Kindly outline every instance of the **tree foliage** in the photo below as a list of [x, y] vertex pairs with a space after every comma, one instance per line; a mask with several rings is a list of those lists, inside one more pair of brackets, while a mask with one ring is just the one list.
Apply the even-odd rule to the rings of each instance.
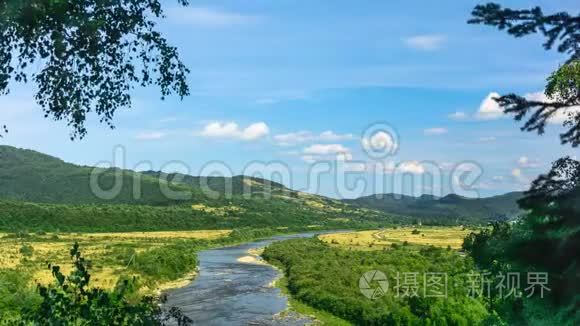
[[[469, 235], [465, 240], [463, 247], [475, 260], [480, 267], [494, 272], [510, 266], [521, 271], [540, 271], [549, 273], [551, 290], [548, 295], [552, 300], [519, 299], [514, 301], [495, 298], [493, 308], [498, 310], [512, 324], [558, 324], [575, 325], [580, 322], [578, 307], [580, 289], [578, 285], [580, 240], [580, 162], [565, 156], [556, 161], [549, 172], [540, 176], [532, 183], [531, 187], [518, 202], [520, 207], [527, 212], [522, 218], [512, 225], [505, 223], [495, 223], [491, 229]], [[522, 130], [544, 133], [547, 123], [553, 121], [563, 121], [563, 126], [568, 129], [560, 135], [561, 142], [576, 147], [580, 144], [580, 16], [573, 16], [565, 12], [545, 15], [539, 7], [528, 10], [514, 10], [492, 3], [475, 7], [470, 23], [492, 25], [516, 37], [539, 33], [546, 38], [544, 46], [547, 51], [553, 48], [569, 57], [563, 64], [549, 76], [543, 96], [527, 97], [510, 94], [495, 99], [507, 114], [513, 114], [516, 120], [525, 120]]]
[[514, 94], [508, 94], [495, 99], [507, 114], [513, 114], [517, 121], [526, 120], [521, 128], [524, 131], [534, 131], [540, 134], [544, 134], [547, 123], [551, 120], [562, 120], [567, 130], [560, 135], [562, 143], [577, 147], [580, 143], [580, 16], [573, 16], [565, 12], [561, 12], [546, 16], [539, 7], [522, 10], [503, 8], [498, 4], [494, 3], [476, 6], [468, 23], [494, 26], [501, 30], [506, 30], [508, 34], [518, 37], [539, 33], [543, 35], [546, 39], [543, 45], [546, 50], [556, 48], [558, 52], [568, 56], [566, 62], [550, 75], [543, 97], [537, 98], [527, 97]]
[[[156, 29], [155, 19], [164, 16], [159, 0], [131, 0], [109, 1], [83, 0], [1, 0], [0, 5], [0, 94], [8, 94], [11, 81], [20, 82], [33, 81], [38, 89], [34, 100], [43, 108], [45, 117], [66, 121], [72, 129], [71, 139], [80, 138], [86, 135], [85, 122], [89, 113], [94, 112], [102, 122], [113, 128], [112, 120], [117, 109], [131, 106], [130, 91], [137, 85], [144, 86], [155, 84], [161, 89], [162, 98], [175, 92], [180, 98], [189, 94], [186, 78], [188, 70], [180, 59], [176, 48], [170, 45]], [[182, 5], [186, 5], [188, 0], [177, 0]]]
[[[489, 316], [482, 299], [469, 297], [467, 280], [463, 277], [474, 269], [472, 259], [461, 257], [457, 252], [433, 247], [424, 247], [418, 250], [407, 246], [383, 250], [367, 251], [352, 251], [331, 247], [316, 238], [309, 239], [294, 239], [274, 243], [265, 248], [263, 256], [266, 260], [281, 267], [286, 275], [289, 292], [297, 299], [317, 309], [329, 312], [356, 325], [478, 325]], [[359, 288], [359, 280], [363, 274], [372, 270], [382, 271], [388, 279], [388, 289], [383, 295], [372, 300], [362, 295]], [[446, 297], [432, 297], [423, 295], [423, 273], [447, 273], [449, 286]], [[395, 277], [399, 276], [403, 285], [403, 273], [417, 273], [418, 289], [421, 294], [406, 296], [397, 294]], [[378, 285], [372, 281], [370, 287], [374, 288]]]
[[40, 305], [32, 309], [27, 308], [22, 313], [19, 324], [26, 325], [31, 323], [35, 325], [162, 325], [169, 322], [185, 325], [191, 324], [191, 320], [182, 314], [180, 310], [173, 308], [164, 311], [159, 305], [156, 298], [150, 297], [144, 297], [134, 304], [127, 296], [136, 290], [134, 280], [123, 279], [119, 281], [114, 291], [110, 292], [97, 288], [89, 288], [90, 276], [88, 269], [89, 262], [82, 256], [77, 243], [75, 243], [70, 251], [70, 255], [73, 260], [73, 268], [69, 276], [65, 276], [61, 271], [59, 266], [49, 266], [54, 278], [54, 283], [48, 286], [38, 285], [38, 293], [42, 299]]

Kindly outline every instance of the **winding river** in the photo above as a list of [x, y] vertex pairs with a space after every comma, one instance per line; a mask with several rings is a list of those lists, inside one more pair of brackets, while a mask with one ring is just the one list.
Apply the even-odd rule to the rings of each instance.
[[190, 284], [184, 287], [168, 291], [166, 305], [180, 308], [184, 314], [193, 320], [195, 325], [303, 325], [312, 321], [310, 318], [293, 313], [281, 315], [277, 315], [287, 308], [288, 300], [278, 289], [272, 285], [275, 279], [280, 276], [280, 272], [271, 266], [261, 263], [243, 262], [249, 257], [248, 250], [264, 247], [273, 242], [288, 239], [310, 237], [321, 232], [313, 232], [273, 237], [269, 239], [244, 244], [236, 246], [202, 251], [198, 253], [199, 265], [199, 274]]

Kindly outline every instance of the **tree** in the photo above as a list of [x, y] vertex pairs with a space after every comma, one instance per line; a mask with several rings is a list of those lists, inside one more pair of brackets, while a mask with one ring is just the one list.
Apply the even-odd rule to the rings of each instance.
[[556, 47], [557, 51], [569, 56], [565, 63], [548, 77], [544, 95], [539, 98], [528, 98], [514, 94], [508, 94], [495, 99], [507, 114], [513, 114], [515, 119], [519, 121], [527, 117], [521, 129], [525, 131], [535, 131], [539, 134], [543, 134], [547, 123], [551, 120], [559, 116], [567, 130], [560, 135], [562, 144], [570, 144], [574, 147], [580, 146], [580, 16], [572, 16], [564, 11], [550, 15], [545, 15], [539, 7], [526, 10], [516, 10], [504, 8], [495, 3], [490, 3], [476, 6], [472, 13], [473, 18], [467, 22], [471, 24], [482, 24], [494, 26], [501, 30], [506, 30], [508, 34], [518, 37], [539, 33], [547, 39], [543, 45], [546, 51]]
[[[36, 102], [44, 110], [44, 116], [57, 120], [65, 120], [72, 129], [70, 139], [83, 138], [86, 134], [85, 122], [89, 113], [95, 113], [101, 122], [114, 129], [112, 121], [116, 110], [131, 105], [130, 91], [137, 85], [143, 86], [154, 85], [160, 87], [162, 98], [175, 92], [181, 99], [189, 94], [186, 76], [189, 71], [181, 61], [176, 48], [170, 45], [155, 28], [155, 19], [164, 16], [159, 0], [119, 0], [115, 1], [81, 0], [0, 0], [0, 95], [8, 94], [12, 82], [34, 82], [38, 89], [35, 95]], [[188, 5], [188, 0], [177, 0], [180, 5]], [[2, 126], [3, 131], [7, 131], [6, 126]], [[33, 65], [40, 68], [31, 69]]]
[[[493, 230], [469, 235], [463, 246], [481, 266], [489, 269], [511, 263], [527, 270], [539, 270], [550, 272], [551, 296], [558, 313], [544, 313], [543, 322], [559, 324], [562, 318], [571, 324], [580, 323], [580, 315], [573, 312], [577, 310], [577, 296], [580, 290], [577, 279], [580, 268], [579, 253], [580, 243], [580, 162], [565, 156], [554, 163], [552, 169], [546, 174], [541, 175], [532, 183], [531, 187], [518, 202], [519, 206], [528, 213], [512, 227], [504, 223], [493, 225]], [[559, 118], [567, 130], [560, 135], [561, 142], [577, 148], [580, 144], [580, 16], [572, 16], [564, 11], [546, 16], [539, 7], [527, 10], [513, 10], [494, 3], [476, 6], [469, 23], [495, 26], [518, 38], [540, 32], [546, 39], [544, 46], [547, 51], [555, 47], [557, 51], [568, 56], [565, 62], [549, 76], [543, 96], [532, 98], [509, 94], [495, 99], [507, 114], [513, 114], [516, 120], [526, 119], [522, 131], [535, 131], [542, 135], [550, 119]], [[522, 318], [519, 323], [526, 322], [526, 318], [521, 300], [509, 303], [505, 314], [516, 314], [509, 319]]]
[[49, 266], [55, 281], [53, 285], [46, 286], [38, 285], [38, 292], [42, 300], [38, 308], [25, 307], [19, 324], [26, 325], [32, 324], [38, 325], [162, 325], [169, 323], [180, 325], [190, 325], [192, 321], [181, 313], [180, 309], [172, 308], [166, 311], [160, 308], [155, 298], [149, 297], [142, 297], [138, 303], [132, 303], [128, 297], [137, 290], [134, 280], [120, 279], [114, 291], [110, 292], [97, 288], [89, 288], [90, 276], [88, 269], [89, 264], [81, 254], [78, 243], [75, 243], [70, 251], [70, 255], [73, 260], [73, 269], [68, 277], [63, 275], [59, 266]]

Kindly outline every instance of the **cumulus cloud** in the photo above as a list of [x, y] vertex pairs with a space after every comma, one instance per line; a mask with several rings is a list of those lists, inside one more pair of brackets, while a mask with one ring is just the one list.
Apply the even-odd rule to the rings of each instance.
[[309, 146], [304, 149], [304, 153], [306, 154], [319, 155], [326, 155], [342, 153], [350, 153], [350, 150], [344, 146], [340, 144], [314, 144], [310, 146]]
[[236, 122], [213, 122], [206, 125], [199, 135], [210, 138], [221, 138], [238, 139], [250, 141], [259, 139], [269, 134], [269, 127], [263, 122], [257, 122], [250, 125], [243, 129], [240, 128]]
[[[494, 99], [501, 96], [496, 92], [490, 92], [482, 101], [477, 111], [473, 116], [474, 119], [479, 120], [495, 120], [506, 117], [502, 109]], [[562, 124], [572, 116], [580, 115], [580, 106], [574, 106], [563, 110], [559, 110], [551, 117], [546, 121], [553, 124]], [[530, 101], [551, 102], [553, 101], [546, 96], [543, 92], [526, 93], [523, 97]], [[462, 111], [458, 111], [448, 115], [448, 118], [452, 120], [466, 120], [470, 118], [470, 115]]]
[[424, 51], [431, 51], [439, 49], [443, 44], [446, 41], [447, 37], [443, 35], [417, 35], [404, 39], [404, 42], [408, 47]]
[[334, 141], [349, 140], [355, 137], [351, 134], [338, 134], [330, 130], [328, 130], [318, 134], [308, 131], [301, 131], [283, 134], [278, 134], [273, 137], [277, 144], [281, 146], [291, 146], [310, 141]]
[[529, 186], [531, 182], [530, 178], [526, 176], [520, 168], [513, 168], [511, 172], [511, 176], [517, 185], [518, 184], [524, 189]]
[[319, 139], [325, 141], [333, 141], [348, 140], [353, 139], [353, 135], [351, 134], [337, 134], [330, 130], [328, 130], [323, 132], [319, 135]]
[[348, 161], [352, 160], [352, 154], [350, 149], [340, 144], [314, 144], [304, 148], [301, 158], [306, 162], [311, 163], [317, 161], [326, 160]]
[[448, 117], [453, 120], [464, 120], [468, 118], [468, 116], [465, 112], [461, 111], [456, 111], [456, 112], [449, 114]]
[[[562, 109], [558, 110], [555, 114], [548, 119], [548, 122], [554, 124], [562, 124], [572, 116], [580, 113], [580, 106], [573, 106], [566, 109]], [[535, 92], [533, 93], [529, 93], [524, 96], [527, 100], [531, 101], [552, 102], [554, 101], [550, 99], [542, 92]]]
[[502, 118], [504, 115], [502, 108], [499, 105], [494, 99], [501, 96], [496, 92], [490, 92], [484, 99], [481, 103], [477, 112], [474, 117], [479, 120], [494, 120]]
[[421, 174], [425, 173], [425, 168], [420, 162], [416, 161], [405, 161], [401, 163], [397, 166], [397, 170], [404, 173]]
[[299, 132], [294, 132], [290, 133], [274, 135], [273, 137], [276, 142], [281, 146], [287, 146], [294, 145], [300, 143], [305, 142], [312, 139], [312, 133], [307, 131], [297, 131]]
[[259, 122], [250, 125], [242, 131], [241, 136], [242, 139], [247, 140], [253, 140], [261, 138], [269, 134], [269, 127], [263, 122]]
[[252, 23], [256, 21], [257, 17], [235, 13], [204, 7], [173, 7], [166, 10], [166, 13], [170, 21], [175, 23], [182, 24], [193, 25], [201, 27], [214, 27], [212, 28], [235, 26]]
[[533, 160], [529, 158], [526, 156], [521, 156], [517, 161], [518, 166], [523, 169], [530, 168], [536, 168], [540, 166], [540, 164], [537, 160]]
[[441, 135], [446, 134], [448, 133], [448, 129], [440, 127], [435, 127], [437, 128], [432, 128], [426, 129], [424, 130], [424, 134], [428, 136]]
[[162, 138], [166, 136], [166, 133], [158, 131], [153, 131], [151, 132], [142, 132], [136, 135], [135, 138], [135, 139], [140, 140], [157, 140]]

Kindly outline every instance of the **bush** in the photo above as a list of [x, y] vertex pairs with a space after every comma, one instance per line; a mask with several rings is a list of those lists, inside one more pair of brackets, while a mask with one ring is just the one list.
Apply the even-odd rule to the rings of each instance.
[[158, 299], [150, 296], [142, 297], [136, 304], [126, 298], [133, 295], [139, 290], [135, 279], [121, 279], [113, 291], [109, 292], [98, 288], [89, 288], [90, 276], [86, 261], [79, 250], [77, 242], [70, 251], [73, 262], [73, 269], [68, 277], [62, 274], [59, 266], [49, 266], [54, 278], [54, 283], [48, 286], [38, 285], [38, 293], [42, 299], [38, 307], [26, 307], [21, 310], [20, 324], [49, 325], [160, 325], [171, 320], [179, 325], [191, 325], [191, 320], [183, 315], [178, 309], [162, 310], [158, 304]]
[[19, 252], [25, 257], [31, 257], [33, 254], [34, 250], [32, 246], [30, 245], [24, 244], [20, 247]]
[[33, 309], [39, 306], [41, 298], [34, 291], [29, 285], [30, 278], [31, 278], [30, 274], [23, 270], [11, 269], [0, 269], [0, 320], [0, 324], [5, 325], [1, 322], [8, 324], [15, 324], [21, 310], [25, 307], [29, 307]]
[[128, 265], [132, 269], [156, 280], [174, 280], [182, 277], [189, 272], [195, 269], [197, 262], [197, 245], [196, 241], [189, 241], [183, 240], [172, 244], [152, 249], [135, 255], [133, 261]]

